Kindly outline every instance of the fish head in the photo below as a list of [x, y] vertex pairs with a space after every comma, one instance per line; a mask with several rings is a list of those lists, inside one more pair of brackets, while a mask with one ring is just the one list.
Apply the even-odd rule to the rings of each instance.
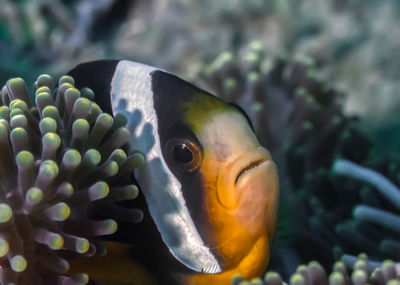
[[260, 237], [266, 237], [271, 240], [275, 232], [279, 195], [278, 172], [269, 152], [259, 142], [248, 118], [241, 108], [232, 104], [228, 104], [213, 96], [208, 96], [203, 93], [197, 93], [187, 105], [185, 116], [186, 121], [196, 136], [201, 154], [198, 165], [198, 172], [201, 179], [201, 207], [196, 215], [203, 216], [203, 221], [199, 221], [202, 236], [206, 237], [206, 243], [218, 256], [223, 268], [231, 268], [238, 264], [249, 252]]
[[92, 82], [102, 87], [95, 90], [96, 96], [100, 93], [106, 93], [99, 100], [102, 109], [110, 112], [114, 115], [120, 113], [125, 114], [128, 120], [127, 127], [131, 132], [131, 148], [145, 154], [146, 163], [135, 171], [135, 176], [143, 193], [151, 216], [163, 241], [173, 256], [188, 268], [196, 272], [215, 274], [234, 267], [246, 256], [259, 238], [272, 239], [275, 229], [279, 193], [277, 169], [269, 153], [258, 141], [247, 116], [238, 106], [224, 102], [218, 98], [167, 72], [153, 67], [126, 60], [120, 61], [103, 61], [79, 66], [72, 74], [83, 84], [83, 72], [91, 83], [94, 73], [101, 73], [102, 81]]

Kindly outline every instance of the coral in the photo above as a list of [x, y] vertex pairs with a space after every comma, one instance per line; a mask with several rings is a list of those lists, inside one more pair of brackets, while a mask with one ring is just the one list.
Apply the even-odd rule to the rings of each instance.
[[[328, 276], [326, 272], [319, 263], [314, 261], [310, 262], [306, 265], [299, 265], [297, 268], [295, 273], [290, 276], [288, 284], [293, 285], [364, 285], [368, 284], [383, 285], [387, 284], [392, 285], [396, 285], [400, 284], [400, 264], [396, 264], [389, 260], [385, 260], [382, 264], [379, 264], [374, 267], [368, 262], [368, 256], [361, 253], [349, 267], [344, 261], [337, 261], [333, 266], [332, 271]], [[281, 285], [285, 284], [279, 274], [270, 270], [264, 275], [263, 279], [259, 278], [255, 278], [249, 281], [244, 280], [243, 276], [237, 275], [232, 278], [232, 285]]]
[[118, 205], [118, 201], [134, 199], [138, 193], [138, 188], [130, 182], [130, 173], [144, 162], [144, 157], [139, 153], [132, 152], [129, 148], [130, 133], [124, 126], [127, 119], [120, 115], [113, 118], [108, 114], [103, 113], [97, 104], [92, 101], [95, 95], [88, 87], [79, 91], [74, 86], [74, 79], [69, 76], [60, 77], [59, 88], [52, 90], [53, 80], [49, 75], [40, 75], [34, 85], [34, 104], [29, 98], [27, 88], [23, 80], [19, 78], [10, 79], [1, 91], [0, 104], [0, 284], [86, 284], [89, 278], [85, 273], [69, 276], [64, 275], [69, 269], [68, 261], [72, 258], [88, 258], [92, 256], [106, 254], [106, 250], [102, 243], [102, 237], [114, 233], [117, 229], [117, 221], [136, 223], [142, 219], [143, 213], [137, 209], [129, 209]]

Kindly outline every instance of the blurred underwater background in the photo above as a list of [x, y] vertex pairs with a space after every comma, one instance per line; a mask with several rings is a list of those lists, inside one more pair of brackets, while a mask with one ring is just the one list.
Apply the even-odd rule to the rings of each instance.
[[[250, 115], [260, 140], [270, 151], [279, 169], [281, 190], [281, 203], [278, 221], [278, 231], [273, 246], [269, 269], [281, 274], [267, 273], [264, 278], [246, 282], [240, 277], [235, 277], [232, 284], [281, 284], [280, 277], [289, 284], [351, 284], [384, 284], [400, 274], [400, 224], [400, 49], [400, 2], [396, 0], [268, 0], [202, 0], [2, 0], [0, 15], [0, 81], [4, 85], [11, 77], [22, 77], [27, 83], [31, 94], [42, 86], [49, 86], [49, 79], [43, 77], [34, 89], [30, 86], [40, 74], [46, 73], [57, 79], [81, 62], [107, 58], [132, 60], [163, 68], [228, 101], [236, 102]], [[136, 168], [140, 163], [136, 161], [128, 169]], [[127, 157], [139, 160], [135, 155], [126, 153]]]

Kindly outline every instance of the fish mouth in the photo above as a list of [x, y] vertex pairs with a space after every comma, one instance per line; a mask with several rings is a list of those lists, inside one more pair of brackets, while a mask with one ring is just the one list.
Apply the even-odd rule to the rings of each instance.
[[272, 161], [269, 152], [260, 145], [249, 150], [242, 154], [233, 161], [227, 165], [222, 175], [218, 176], [217, 197], [220, 204], [227, 209], [233, 209], [237, 207], [243, 193], [249, 187], [245, 187], [254, 179], [254, 175], [268, 168], [268, 166]]
[[262, 164], [267, 162], [269, 160], [266, 158], [262, 158], [252, 162], [243, 168], [237, 175], [235, 181], [235, 186], [237, 185], [240, 178], [258, 167], [260, 167]]

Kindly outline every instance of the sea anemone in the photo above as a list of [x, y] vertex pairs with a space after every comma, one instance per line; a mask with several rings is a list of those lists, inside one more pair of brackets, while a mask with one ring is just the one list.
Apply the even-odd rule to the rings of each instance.
[[[293, 285], [364, 285], [368, 284], [381, 285], [400, 285], [400, 265], [390, 260], [386, 260], [375, 267], [368, 262], [368, 258], [366, 254], [360, 254], [354, 261], [350, 270], [343, 261], [336, 261], [333, 267], [329, 277], [323, 267], [316, 261], [312, 261], [305, 265], [299, 265], [296, 270], [297, 271], [290, 276], [288, 284]], [[232, 285], [282, 285], [286, 284], [278, 272], [270, 271], [264, 275], [263, 279], [257, 277], [247, 282], [242, 276], [237, 275], [232, 278]]]
[[[247, 111], [260, 140], [270, 151], [278, 166], [280, 174], [281, 202], [277, 239], [274, 245], [270, 267], [277, 270], [286, 277], [300, 264], [316, 259], [325, 267], [331, 267], [335, 259], [340, 258], [331, 251], [338, 241], [334, 226], [350, 215], [351, 209], [342, 206], [353, 203], [354, 199], [348, 199], [352, 195], [342, 193], [350, 186], [341, 184], [330, 175], [330, 168], [336, 158], [341, 157], [362, 164], [367, 158], [370, 143], [368, 139], [357, 130], [357, 117], [350, 117], [344, 114], [342, 106], [344, 95], [334, 90], [322, 78], [314, 61], [309, 57], [297, 54], [293, 59], [283, 56], [273, 60], [264, 56], [263, 47], [259, 42], [253, 42], [238, 55], [231, 52], [223, 52], [214, 62], [201, 68], [197, 79], [225, 100], [234, 102]], [[284, 243], [280, 242], [283, 233]]]
[[[344, 95], [331, 88], [319, 73], [319, 69], [314, 60], [303, 55], [297, 55], [292, 59], [282, 56], [274, 60], [264, 57], [263, 48], [259, 42], [253, 42], [238, 55], [232, 52], [223, 52], [214, 62], [201, 68], [196, 79], [204, 83], [206, 87], [226, 100], [234, 102], [246, 110], [252, 120], [258, 137], [270, 151], [279, 168], [281, 192], [280, 214], [278, 218], [278, 232], [273, 246], [269, 270], [276, 270], [287, 280], [300, 264], [306, 263], [310, 260], [318, 260], [324, 268], [329, 268], [343, 256], [347, 266], [351, 269], [358, 253], [364, 252], [374, 260], [392, 259], [396, 261], [400, 260], [400, 239], [398, 229], [392, 222], [399, 221], [398, 208], [394, 203], [400, 193], [395, 185], [382, 176], [386, 175], [396, 183], [399, 181], [398, 171], [399, 165], [395, 158], [376, 158], [371, 155], [371, 141], [359, 130], [357, 117], [346, 115], [343, 110]], [[361, 165], [369, 167], [370, 180], [366, 175], [358, 175]], [[352, 179], [342, 177], [338, 174], [352, 175]], [[376, 214], [386, 217], [377, 222]], [[350, 170], [342, 170], [344, 165], [351, 165]], [[385, 188], [386, 190], [375, 191], [372, 187]], [[331, 169], [336, 160], [335, 168]]]
[[[400, 262], [400, 189], [392, 182], [378, 171], [361, 166], [347, 160], [339, 159], [334, 163], [332, 170], [334, 174], [348, 177], [361, 182], [356, 189], [360, 192], [361, 201], [353, 209], [352, 218], [345, 222], [337, 226], [339, 232], [343, 232], [346, 239], [353, 239], [353, 243], [358, 243], [358, 247], [362, 250], [367, 250], [376, 256], [386, 258], [391, 258]], [[385, 167], [379, 167], [379, 170], [388, 175], [396, 169], [397, 163], [393, 161]]]
[[74, 79], [69, 76], [60, 77], [58, 89], [52, 90], [53, 80], [49, 75], [40, 75], [34, 85], [34, 103], [30, 100], [27, 87], [21, 78], [10, 79], [1, 91], [0, 104], [0, 284], [86, 284], [89, 278], [85, 273], [69, 276], [65, 275], [69, 268], [68, 260], [106, 254], [106, 250], [102, 243], [102, 237], [114, 233], [117, 229], [117, 221], [133, 223], [139, 222], [144, 215], [137, 209], [130, 209], [119, 206], [117, 202], [133, 199], [138, 195], [138, 188], [129, 181], [133, 169], [145, 163], [143, 155], [131, 151], [129, 145], [130, 133], [124, 126], [127, 119], [120, 115], [115, 117], [102, 112], [99, 106], [92, 101], [95, 94], [88, 87], [78, 91], [74, 86]]

